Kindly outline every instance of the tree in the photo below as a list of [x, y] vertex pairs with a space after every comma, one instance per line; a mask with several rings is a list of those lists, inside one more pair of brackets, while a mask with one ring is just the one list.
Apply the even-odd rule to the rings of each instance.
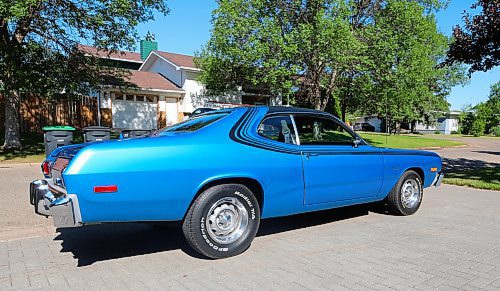
[[240, 86], [247, 87], [258, 86], [276, 94], [299, 96], [301, 102], [318, 109], [324, 110], [332, 94], [338, 74], [344, 64], [352, 57], [357, 45], [349, 30], [347, 19], [349, 11], [345, 1], [325, 0], [295, 1], [291, 0], [218, 0], [219, 7], [214, 11], [212, 20], [213, 26], [211, 38], [198, 56], [197, 61], [202, 70], [201, 80], [210, 92], [219, 93], [234, 90]]
[[[86, 0], [82, 1], [72, 0], [0, 0], [0, 92], [5, 98], [5, 138], [4, 149], [20, 147], [19, 122], [18, 118], [20, 101], [23, 93], [37, 93], [49, 97], [53, 96], [68, 97], [87, 93], [98, 85], [103, 72], [98, 62], [78, 49], [78, 43], [83, 40], [111, 53], [122, 47], [131, 48], [138, 37], [135, 28], [138, 23], [153, 19], [153, 11], [159, 11], [167, 15], [168, 9], [163, 0], [116, 1], [100, 0]], [[118, 71], [109, 71], [105, 74], [120, 77]]]
[[464, 81], [465, 77], [462, 67], [456, 65], [450, 66], [440, 65], [445, 56], [448, 45], [448, 40], [446, 36], [438, 32], [433, 14], [425, 12], [425, 7], [419, 3], [407, 1], [388, 1], [388, 3], [376, 13], [377, 22], [373, 27], [374, 32], [370, 34], [371, 48], [368, 53], [373, 63], [372, 84], [369, 94], [364, 102], [364, 111], [369, 114], [374, 114], [385, 118], [390, 131], [398, 131], [401, 124], [413, 124], [417, 121], [428, 123], [434, 122], [437, 116], [448, 109], [449, 105], [445, 98], [449, 93], [451, 87]]
[[449, 63], [462, 62], [470, 65], [470, 72], [479, 71], [486, 71], [500, 64], [500, 2], [497, 0], [479, 0], [471, 7], [474, 9], [480, 7], [482, 12], [477, 15], [471, 16], [467, 13], [464, 15], [465, 27], [455, 26], [453, 30], [453, 36], [454, 40], [450, 47], [447, 60]]
[[457, 76], [461, 71], [459, 66], [438, 66], [446, 54], [448, 39], [438, 32], [432, 12], [443, 4], [437, 0], [408, 1], [404, 0], [369, 0], [365, 1], [345, 0], [219, 0], [219, 7], [213, 12], [213, 35], [196, 59], [202, 70], [201, 80], [209, 91], [217, 93], [234, 90], [239, 86], [262, 86], [271, 92], [287, 95], [299, 105], [336, 113], [338, 108], [344, 121], [347, 114], [356, 111], [390, 117], [393, 123], [431, 118], [431, 111], [447, 110], [448, 106], [445, 97], [451, 86], [463, 80]]
[[492, 85], [488, 100], [480, 103], [474, 106], [469, 105], [465, 107], [460, 117], [460, 130], [462, 134], [469, 134], [477, 136], [485, 134], [496, 134], [497, 130], [500, 125], [500, 82], [497, 82]]

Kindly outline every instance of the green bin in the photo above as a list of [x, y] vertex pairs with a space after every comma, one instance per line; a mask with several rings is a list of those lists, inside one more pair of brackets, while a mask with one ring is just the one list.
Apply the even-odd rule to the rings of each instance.
[[58, 147], [68, 145], [72, 143], [73, 139], [73, 132], [75, 128], [68, 126], [47, 126], [42, 128], [44, 132], [44, 137], [45, 153], [47, 157], [50, 153]]

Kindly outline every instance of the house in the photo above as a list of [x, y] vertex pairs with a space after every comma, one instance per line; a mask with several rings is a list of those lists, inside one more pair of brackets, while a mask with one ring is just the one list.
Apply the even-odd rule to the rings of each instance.
[[220, 96], [208, 96], [204, 87], [198, 80], [201, 71], [196, 65], [192, 56], [162, 51], [158, 50], [158, 43], [148, 40], [141, 40], [140, 45], [140, 53], [124, 51], [109, 53], [105, 51], [100, 51], [93, 47], [81, 45], [80, 49], [89, 55], [102, 58], [108, 66], [127, 69], [128, 73], [124, 80], [133, 86], [125, 86], [118, 84], [102, 84], [100, 91], [94, 95], [99, 99], [99, 119], [102, 125], [120, 129], [156, 129], [179, 122], [199, 107], [207, 107], [218, 108], [242, 105], [281, 105], [281, 97], [267, 95], [248, 89], [243, 88], [234, 92], [229, 92]]
[[[461, 113], [460, 111], [451, 111], [443, 113], [444, 116], [437, 118], [434, 125], [426, 125], [422, 123], [418, 122], [415, 126], [415, 131], [425, 134], [433, 134], [439, 131], [442, 134], [450, 134], [458, 131], [459, 127], [459, 117]], [[385, 132], [385, 128], [383, 128], [383, 120], [376, 116], [366, 116], [364, 117], [359, 117], [355, 119], [354, 123], [368, 123], [375, 127], [375, 132]]]
[[429, 133], [436, 133], [438, 130], [442, 134], [451, 134], [459, 131], [459, 117], [462, 111], [451, 111], [446, 113], [443, 117], [439, 117], [434, 125], [429, 126], [421, 123], [416, 123], [416, 131], [424, 134]]

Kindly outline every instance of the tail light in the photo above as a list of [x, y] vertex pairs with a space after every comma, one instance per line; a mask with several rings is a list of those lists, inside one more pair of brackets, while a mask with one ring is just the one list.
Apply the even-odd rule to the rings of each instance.
[[50, 162], [48, 161], [44, 161], [41, 166], [43, 174], [48, 177], [50, 176]]

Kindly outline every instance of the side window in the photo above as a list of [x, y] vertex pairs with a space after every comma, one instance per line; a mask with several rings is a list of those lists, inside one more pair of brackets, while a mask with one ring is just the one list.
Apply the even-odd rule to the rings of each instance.
[[354, 138], [346, 129], [334, 120], [320, 117], [295, 115], [294, 118], [297, 128], [299, 139], [301, 145], [352, 145]]
[[259, 126], [258, 131], [259, 135], [275, 141], [290, 144], [296, 144], [296, 138], [294, 132], [294, 128], [290, 116], [285, 115], [283, 116], [274, 116], [265, 118]]

